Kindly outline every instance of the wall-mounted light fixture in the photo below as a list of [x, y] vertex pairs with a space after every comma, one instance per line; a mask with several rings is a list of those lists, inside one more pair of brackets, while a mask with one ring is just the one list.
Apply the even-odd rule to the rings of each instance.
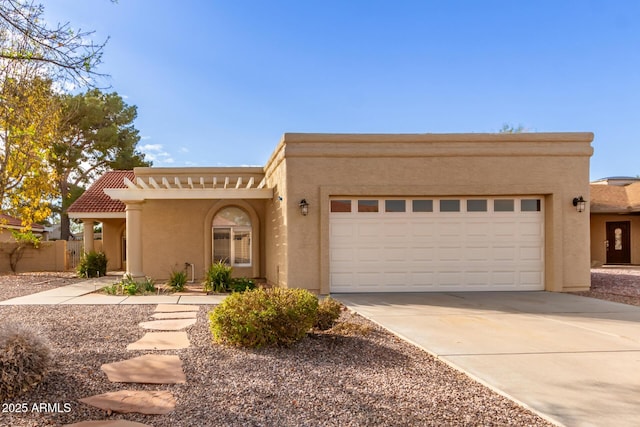
[[302, 199], [299, 203], [300, 212], [303, 216], [307, 216], [308, 214], [308, 207], [309, 205], [306, 199]]
[[573, 206], [576, 207], [577, 212], [582, 212], [584, 211], [586, 206], [586, 202], [583, 197], [584, 196], [578, 196], [580, 197], [575, 197], [573, 200]]

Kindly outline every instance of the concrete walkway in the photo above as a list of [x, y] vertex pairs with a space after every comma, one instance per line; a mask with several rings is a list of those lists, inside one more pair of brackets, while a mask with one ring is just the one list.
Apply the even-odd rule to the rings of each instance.
[[37, 293], [1, 301], [0, 305], [55, 305], [59, 304], [66, 305], [72, 304], [89, 305], [145, 304], [218, 304], [223, 301], [226, 295], [172, 295], [120, 296], [92, 293], [101, 288], [119, 280], [113, 276], [100, 277]]
[[422, 348], [451, 365], [556, 423], [568, 426], [637, 426], [640, 420], [640, 307], [632, 306], [565, 294], [541, 292], [472, 292], [467, 293], [377, 294], [339, 294], [333, 296], [358, 313]]

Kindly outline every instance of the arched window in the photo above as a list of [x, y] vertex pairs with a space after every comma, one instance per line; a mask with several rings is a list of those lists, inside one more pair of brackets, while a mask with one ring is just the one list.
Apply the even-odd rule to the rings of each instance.
[[230, 265], [244, 267], [251, 266], [251, 221], [249, 215], [243, 210], [237, 207], [228, 207], [219, 211], [214, 218], [212, 226], [213, 246], [213, 262], [222, 261]]

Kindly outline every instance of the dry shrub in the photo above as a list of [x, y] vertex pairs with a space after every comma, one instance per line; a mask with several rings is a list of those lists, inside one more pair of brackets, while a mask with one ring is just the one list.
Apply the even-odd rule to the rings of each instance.
[[236, 346], [256, 348], [267, 346], [288, 346], [304, 338], [315, 322], [318, 309], [318, 300], [316, 296], [303, 289], [284, 289], [280, 288], [266, 289], [259, 288], [242, 293], [235, 293], [229, 296], [218, 306], [209, 313], [210, 327], [215, 342]]
[[370, 334], [373, 330], [372, 326], [366, 324], [349, 322], [350, 321], [343, 321], [338, 323], [331, 329], [331, 333], [347, 336], [366, 336]]
[[318, 303], [318, 314], [314, 327], [320, 330], [327, 330], [333, 327], [340, 316], [342, 309], [342, 304], [330, 297], [326, 297]]
[[0, 325], [0, 401], [14, 397], [34, 387], [43, 379], [47, 372], [50, 360], [50, 351], [44, 339], [36, 333], [22, 326], [15, 324]]

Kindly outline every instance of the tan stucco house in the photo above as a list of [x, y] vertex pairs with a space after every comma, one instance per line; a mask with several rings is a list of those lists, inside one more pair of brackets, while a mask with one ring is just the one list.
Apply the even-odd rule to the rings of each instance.
[[590, 184], [591, 232], [591, 252], [592, 266], [600, 266], [604, 264], [640, 264], [640, 240], [631, 238], [633, 236], [640, 236], [640, 178], [630, 177], [612, 177], [599, 180]]
[[93, 221], [103, 222], [103, 247], [112, 270], [125, 269], [129, 274], [163, 279], [186, 263], [194, 265], [196, 280], [201, 280], [211, 262], [222, 259], [234, 266], [235, 275], [262, 278], [273, 285], [305, 288], [318, 293], [519, 290], [577, 291], [590, 288], [589, 211], [578, 212], [572, 201], [589, 195], [589, 163], [593, 133], [447, 134], [285, 134], [264, 167], [145, 168], [107, 173], [70, 207], [69, 216], [84, 220], [86, 247], [91, 248]]

